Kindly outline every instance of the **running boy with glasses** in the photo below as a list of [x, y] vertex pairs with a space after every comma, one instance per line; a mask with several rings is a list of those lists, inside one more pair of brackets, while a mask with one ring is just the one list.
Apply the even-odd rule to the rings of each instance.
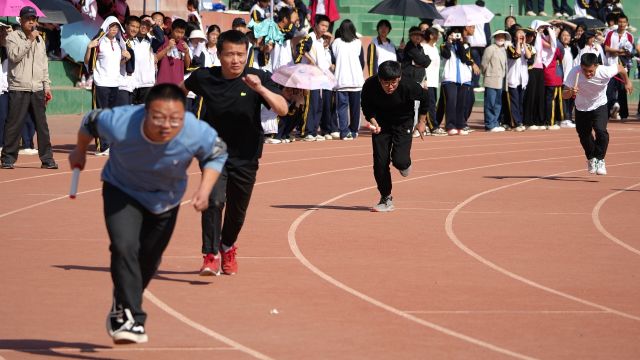
[[159, 266], [162, 255], [172, 235], [181, 201], [187, 186], [187, 169], [195, 157], [203, 170], [199, 186], [190, 201], [198, 212], [208, 208], [209, 195], [227, 158], [226, 147], [213, 128], [185, 110], [186, 96], [177, 85], [163, 84], [152, 87], [147, 96], [145, 105], [116, 107], [112, 109], [95, 110], [86, 115], [78, 133], [77, 147], [68, 155], [71, 168], [85, 168], [87, 147], [93, 138], [100, 136], [106, 138], [111, 145], [111, 154], [102, 172], [104, 208], [105, 221], [110, 240], [111, 262], [111, 274], [114, 286], [112, 308], [107, 318], [107, 331], [116, 344], [148, 342], [144, 326], [147, 314], [142, 310], [142, 294]]

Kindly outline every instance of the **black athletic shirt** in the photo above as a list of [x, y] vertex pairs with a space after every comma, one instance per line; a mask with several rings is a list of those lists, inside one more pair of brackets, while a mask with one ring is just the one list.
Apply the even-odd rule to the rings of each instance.
[[428, 113], [428, 100], [426, 91], [417, 83], [411, 80], [401, 78], [397, 89], [391, 94], [386, 94], [383, 89], [377, 76], [372, 76], [366, 80], [363, 86], [361, 96], [361, 105], [363, 113], [367, 121], [374, 117], [381, 126], [388, 125], [398, 125], [413, 121], [415, 112], [415, 105], [414, 101], [420, 101], [419, 114], [423, 115]]
[[206, 110], [205, 121], [215, 128], [221, 138], [227, 143], [229, 159], [255, 160], [261, 157], [264, 138], [260, 115], [262, 103], [268, 107], [266, 100], [248, 87], [241, 78], [247, 74], [253, 74], [258, 76], [265, 87], [274, 93], [282, 94], [277, 84], [271, 80], [271, 73], [251, 68], [245, 69], [242, 76], [232, 79], [226, 79], [222, 76], [221, 67], [217, 66], [195, 70], [185, 82], [186, 88], [198, 95], [203, 97]]

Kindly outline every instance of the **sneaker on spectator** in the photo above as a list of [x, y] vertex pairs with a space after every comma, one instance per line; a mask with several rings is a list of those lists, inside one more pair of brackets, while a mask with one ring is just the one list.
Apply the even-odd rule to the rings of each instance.
[[265, 140], [266, 145], [267, 144], [278, 144], [282, 143], [282, 140], [275, 138], [269, 138]]
[[236, 274], [238, 270], [238, 266], [236, 258], [237, 247], [234, 245], [227, 251], [221, 251], [222, 257], [222, 270], [224, 274], [228, 275], [232, 275]]
[[549, 128], [547, 129], [552, 130], [558, 130], [562, 127], [556, 124], [552, 125], [547, 127]]
[[501, 126], [498, 126], [494, 127], [488, 130], [490, 132], [504, 132], [505, 130], [506, 129]]
[[412, 137], [415, 138], [420, 137], [420, 134], [418, 130], [414, 130], [412, 134]]
[[217, 276], [221, 274], [220, 270], [221, 258], [220, 254], [216, 255], [211, 253], [203, 256], [203, 264], [200, 270], [199, 276]]
[[564, 12], [563, 14], [562, 12], [562, 16], [568, 18], [571, 16], [566, 12]]
[[38, 150], [36, 149], [29, 148], [25, 148], [19, 150], [18, 154], [23, 155], [38, 155]]
[[15, 169], [15, 168], [14, 164], [10, 163], [7, 163], [3, 162], [2, 164], [1, 162], [0, 168], [5, 169]]
[[41, 168], [44, 169], [49, 169], [53, 170], [54, 169], [58, 169], [58, 164], [56, 163], [52, 160], [48, 161], [50, 162], [45, 162], [41, 164]]
[[464, 136], [469, 135], [470, 132], [468, 130], [464, 129], [460, 129], [459, 131], [458, 129], [458, 135], [460, 135]]
[[547, 126], [545, 125], [541, 125], [537, 127], [537, 130], [547, 130]]
[[599, 159], [601, 160], [597, 160], [596, 167], [596, 174], [599, 175], [607, 175], [607, 172], [604, 159]]
[[436, 128], [432, 133], [433, 136], [447, 136], [448, 134], [445, 130], [441, 128]]
[[514, 128], [514, 131], [518, 132], [522, 132], [526, 130], [525, 126], [521, 125], [518, 125], [518, 126]]
[[432, 134], [429, 130], [425, 130], [425, 133], [424, 131], [423, 136], [432, 136]]
[[112, 338], [115, 344], [146, 343], [148, 339], [143, 325], [135, 320], [132, 315], [130, 310], [126, 308], [122, 310], [122, 306], [114, 306], [107, 317], [107, 331]]
[[332, 135], [329, 134], [325, 134], [324, 137], [325, 140], [333, 140], [333, 139]]
[[592, 158], [588, 160], [587, 161], [587, 167], [588, 173], [593, 174], [595, 174], [597, 169], [597, 160], [596, 158]]
[[534, 12], [532, 11], [527, 11], [525, 15], [528, 16], [536, 16], [538, 15]]
[[563, 17], [563, 14], [559, 12], [557, 12], [553, 15], [556, 17]]
[[549, 15], [545, 12], [543, 11], [542, 11], [541, 10], [538, 14], [538, 16], [543, 16], [545, 17]]
[[610, 112], [610, 117], [611, 119], [620, 120], [619, 112], [620, 110], [620, 106], [618, 102], [614, 103]]
[[95, 156], [109, 156], [109, 153], [110, 149], [106, 149], [105, 151], [99, 152], [101, 151], [96, 151], [95, 154]]
[[532, 126], [529, 126], [525, 129], [528, 130], [538, 130], [538, 126], [534, 125], [530, 125]]
[[310, 134], [306, 136], [302, 139], [305, 141], [312, 142], [312, 141], [316, 141], [316, 136], [314, 136]]
[[324, 141], [326, 140], [324, 136], [320, 135], [318, 135], [315, 137], [316, 141]]
[[371, 211], [374, 212], [387, 212], [392, 211], [394, 210], [393, 199], [391, 195], [385, 197], [385, 196], [381, 197], [379, 203], [372, 207]]
[[335, 140], [340, 139], [340, 133], [338, 132], [333, 132], [329, 134], [331, 135], [330, 136]]
[[570, 128], [575, 127], [575, 126], [571, 120], [563, 120], [562, 122], [561, 120], [560, 127], [563, 128]]
[[287, 138], [283, 139], [282, 138], [282, 143], [289, 143], [293, 141]]
[[352, 137], [351, 133], [347, 134], [343, 139], [342, 137], [342, 140], [349, 141], [354, 140], [353, 135]]
[[448, 129], [447, 134], [450, 136], [459, 135], [459, 131], [456, 129], [453, 128], [449, 130]]
[[400, 173], [402, 177], [408, 177], [411, 171], [411, 165], [409, 165], [409, 167], [403, 170], [399, 170]]
[[471, 133], [475, 131], [475, 130], [471, 128], [468, 126], [467, 126], [462, 129], [468, 132], [466, 133]]

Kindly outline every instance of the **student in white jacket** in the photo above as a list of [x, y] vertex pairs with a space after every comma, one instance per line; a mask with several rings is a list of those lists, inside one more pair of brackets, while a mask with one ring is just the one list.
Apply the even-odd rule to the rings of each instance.
[[351, 20], [345, 19], [336, 32], [336, 38], [332, 45], [332, 50], [334, 54], [336, 63], [335, 71], [337, 96], [337, 107], [340, 136], [341, 140], [352, 140], [357, 137], [360, 123], [360, 98], [362, 86], [364, 82], [363, 70], [364, 66], [364, 55], [361, 40], [357, 37], [355, 26]]

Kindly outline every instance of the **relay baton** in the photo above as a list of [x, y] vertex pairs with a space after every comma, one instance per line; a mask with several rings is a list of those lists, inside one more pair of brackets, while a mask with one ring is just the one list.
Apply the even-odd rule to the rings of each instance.
[[76, 167], [74, 167], [72, 172], [72, 176], [70, 189], [69, 196], [70, 199], [74, 199], [76, 198], [79, 180], [80, 172], [80, 168]]

